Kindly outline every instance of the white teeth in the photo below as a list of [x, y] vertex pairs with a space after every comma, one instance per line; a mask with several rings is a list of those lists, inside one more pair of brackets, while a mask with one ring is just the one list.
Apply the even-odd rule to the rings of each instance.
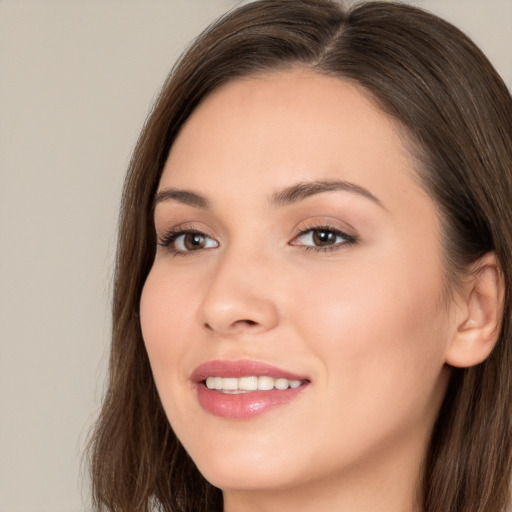
[[240, 393], [252, 391], [262, 391], [275, 389], [278, 390], [285, 390], [289, 388], [298, 388], [303, 382], [299, 380], [290, 380], [283, 378], [279, 378], [275, 379], [268, 376], [248, 376], [240, 378], [226, 378], [215, 376], [211, 376], [206, 379], [206, 386], [207, 388], [229, 393]]
[[238, 387], [240, 390], [249, 391], [253, 391], [258, 389], [258, 377], [254, 376], [250, 376], [248, 377], [243, 377], [239, 379], [238, 380]]
[[222, 381], [222, 388], [229, 391], [234, 391], [238, 389], [238, 379], [236, 378], [223, 378]]
[[281, 390], [287, 389], [289, 386], [289, 382], [288, 380], [283, 378], [280, 378], [275, 380], [274, 385], [276, 389]]
[[275, 380], [271, 377], [265, 376], [260, 376], [258, 379], [258, 390], [272, 390], [274, 387]]

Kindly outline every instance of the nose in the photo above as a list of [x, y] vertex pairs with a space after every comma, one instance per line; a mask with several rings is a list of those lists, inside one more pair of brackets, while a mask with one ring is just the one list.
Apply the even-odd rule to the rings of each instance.
[[206, 286], [206, 290], [198, 309], [199, 321], [205, 329], [224, 335], [231, 335], [249, 332], [254, 334], [270, 330], [277, 326], [279, 321], [279, 312], [273, 292], [275, 288], [269, 279], [269, 269], [264, 260], [254, 258], [250, 261], [246, 258], [227, 255], [217, 263], [212, 273], [210, 281]]

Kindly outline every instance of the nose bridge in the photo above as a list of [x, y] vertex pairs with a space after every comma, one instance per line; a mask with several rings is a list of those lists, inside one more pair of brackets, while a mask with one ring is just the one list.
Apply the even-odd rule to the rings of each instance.
[[238, 332], [247, 328], [253, 331], [264, 331], [275, 327], [278, 322], [278, 309], [272, 294], [272, 287], [269, 281], [271, 261], [261, 252], [253, 250], [249, 247], [242, 248], [234, 246], [225, 250], [219, 256], [209, 282], [205, 284], [206, 290], [199, 308], [199, 320], [206, 328], [221, 333], [228, 334]]

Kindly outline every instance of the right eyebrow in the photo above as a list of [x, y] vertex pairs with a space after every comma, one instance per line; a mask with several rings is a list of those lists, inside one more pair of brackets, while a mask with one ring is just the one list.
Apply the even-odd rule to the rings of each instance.
[[190, 206], [202, 209], [210, 209], [210, 202], [204, 197], [194, 192], [187, 190], [170, 188], [166, 188], [156, 192], [153, 202], [153, 208], [154, 210], [157, 204], [167, 201], [173, 201]]
[[315, 195], [327, 192], [340, 191], [344, 191], [358, 194], [363, 197], [372, 201], [384, 209], [386, 209], [381, 201], [367, 189], [356, 184], [343, 180], [321, 180], [310, 182], [300, 182], [294, 185], [288, 187], [272, 195], [271, 200], [271, 204], [278, 206], [284, 206], [289, 204], [296, 203]]

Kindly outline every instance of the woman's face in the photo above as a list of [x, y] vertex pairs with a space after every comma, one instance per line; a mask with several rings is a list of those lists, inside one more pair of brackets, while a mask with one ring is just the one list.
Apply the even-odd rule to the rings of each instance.
[[295, 70], [230, 82], [206, 98], [185, 124], [171, 150], [156, 196], [155, 223], [159, 246], [140, 301], [142, 330], [161, 401], [174, 431], [205, 477], [216, 486], [234, 491], [304, 488], [319, 481], [341, 481], [358, 477], [378, 479], [383, 487], [399, 478], [414, 479], [446, 387], [445, 350], [451, 334], [450, 306], [447, 302], [440, 242], [440, 225], [434, 204], [415, 179], [412, 159], [402, 144], [399, 127], [373, 105], [366, 94], [352, 84], [304, 70]]

